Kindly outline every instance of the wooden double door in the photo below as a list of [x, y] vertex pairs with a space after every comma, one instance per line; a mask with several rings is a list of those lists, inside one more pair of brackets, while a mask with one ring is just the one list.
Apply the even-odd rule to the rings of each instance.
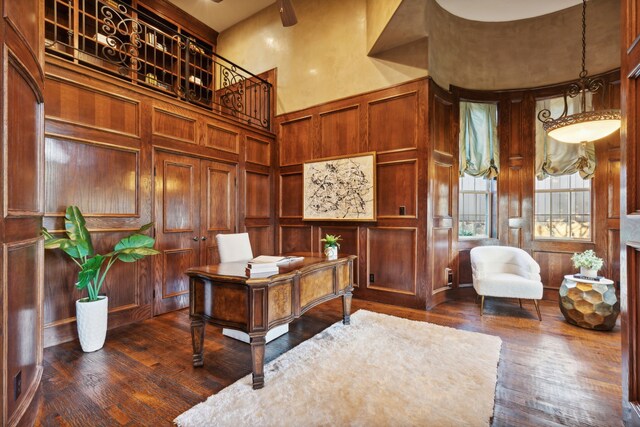
[[155, 221], [156, 248], [162, 253], [153, 257], [154, 269], [154, 314], [156, 315], [188, 306], [189, 300], [189, 279], [184, 273], [186, 269], [197, 265], [216, 264], [220, 261], [214, 236], [220, 233], [234, 233], [237, 228], [236, 214], [237, 208], [236, 186], [237, 180], [237, 169], [236, 165], [165, 152], [157, 150], [154, 163], [155, 185], [154, 215]]

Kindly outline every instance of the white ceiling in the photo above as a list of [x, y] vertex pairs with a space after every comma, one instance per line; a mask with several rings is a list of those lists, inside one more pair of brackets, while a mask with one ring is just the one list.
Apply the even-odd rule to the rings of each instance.
[[256, 13], [275, 2], [275, 0], [224, 0], [219, 3], [209, 0], [168, 0], [189, 14], [195, 17], [215, 30], [221, 32], [233, 25]]
[[450, 13], [465, 19], [477, 21], [494, 22], [510, 21], [529, 18], [554, 12], [582, 3], [582, 0], [436, 0], [438, 4]]

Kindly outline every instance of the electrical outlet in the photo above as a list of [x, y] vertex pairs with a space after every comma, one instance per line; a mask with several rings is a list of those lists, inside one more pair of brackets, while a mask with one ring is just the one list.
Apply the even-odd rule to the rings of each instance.
[[369, 277], [369, 281], [370, 283], [374, 283], [374, 274], [370, 274]]
[[400, 206], [399, 209], [399, 215], [406, 215], [406, 207], [404, 206]]
[[14, 380], [14, 400], [17, 400], [21, 393], [22, 384], [22, 380], [21, 375], [22, 377], [22, 371], [20, 371], [15, 375]]

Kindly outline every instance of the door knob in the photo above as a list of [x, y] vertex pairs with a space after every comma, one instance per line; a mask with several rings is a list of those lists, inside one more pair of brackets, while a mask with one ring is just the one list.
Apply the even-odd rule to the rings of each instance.
[[194, 241], [198, 241], [199, 240], [197, 236], [194, 236], [193, 239]]
[[207, 240], [207, 237], [206, 236], [202, 236], [201, 239], [203, 241]]

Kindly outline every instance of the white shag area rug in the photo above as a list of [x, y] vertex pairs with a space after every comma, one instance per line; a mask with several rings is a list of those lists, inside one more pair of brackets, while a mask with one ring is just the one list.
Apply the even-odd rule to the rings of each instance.
[[282, 355], [265, 366], [265, 388], [253, 391], [250, 374], [177, 417], [174, 422], [180, 426], [420, 426], [488, 426], [492, 418], [501, 339], [493, 336], [435, 325], [362, 310], [351, 315], [351, 325], [346, 326], [339, 322]]

